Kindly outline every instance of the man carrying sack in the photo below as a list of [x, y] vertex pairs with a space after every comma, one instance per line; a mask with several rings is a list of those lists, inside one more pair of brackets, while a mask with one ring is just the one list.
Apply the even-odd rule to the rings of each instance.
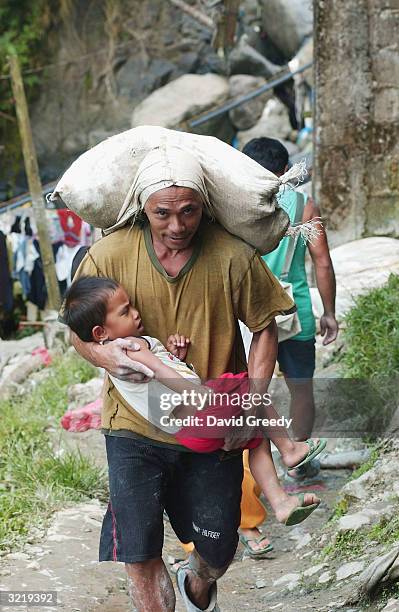
[[[135, 180], [134, 198], [139, 204], [138, 223], [117, 229], [94, 245], [79, 267], [77, 275], [111, 276], [125, 288], [133, 304], [140, 312], [146, 333], [165, 343], [169, 334], [175, 331], [191, 338], [187, 359], [203, 379], [214, 378], [228, 371], [236, 373], [247, 368], [237, 320], [242, 320], [253, 333], [248, 374], [265, 391], [273, 372], [277, 347], [277, 332], [273, 317], [293, 310], [293, 303], [254, 249], [202, 215], [209, 198], [200, 164], [194, 156], [168, 145], [151, 151], [141, 165]], [[100, 560], [125, 562], [134, 604], [139, 612], [170, 612], [175, 609], [175, 592], [162, 559], [164, 508], [177, 535], [184, 542], [193, 541], [195, 546], [187, 565], [178, 571], [178, 586], [188, 611], [218, 611], [216, 580], [225, 573], [233, 558], [237, 544], [243, 467], [241, 452], [192, 453], [177, 444], [174, 438], [156, 429], [127, 405], [108, 378], [102, 417], [102, 426], [106, 441], [110, 483], [110, 503], [103, 523], [100, 546]], [[82, 342], [75, 336], [72, 343], [81, 355], [118, 378], [137, 380], [137, 368], [123, 350], [134, 347], [126, 340], [119, 339], [104, 345]]]

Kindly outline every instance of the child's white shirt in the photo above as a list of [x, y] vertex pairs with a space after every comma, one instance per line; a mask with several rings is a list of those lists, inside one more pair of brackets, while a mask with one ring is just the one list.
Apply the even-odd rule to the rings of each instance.
[[[178, 432], [181, 428], [173, 425], [167, 425], [162, 417], [168, 416], [172, 413], [176, 406], [182, 403], [179, 394], [153, 378], [147, 383], [137, 383], [121, 380], [113, 376], [109, 375], [112, 382], [120, 394], [132, 409], [148, 421], [160, 429], [173, 435]], [[184, 363], [166, 349], [158, 339], [147, 336], [142, 337], [148, 341], [151, 352], [155, 355], [166, 365], [176, 371], [178, 375], [188, 379], [193, 383], [200, 384], [201, 381], [197, 374]]]

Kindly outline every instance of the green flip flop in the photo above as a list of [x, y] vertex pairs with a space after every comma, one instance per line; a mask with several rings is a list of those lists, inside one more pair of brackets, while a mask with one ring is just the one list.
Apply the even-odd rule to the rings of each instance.
[[317, 444], [311, 439], [306, 440], [307, 445], [308, 443], [309, 450], [305, 458], [300, 462], [294, 466], [290, 467], [287, 471], [291, 471], [299, 468], [307, 464], [318, 455], [323, 451], [327, 444], [327, 440], [323, 438], [320, 438], [318, 444]]
[[300, 505], [293, 509], [287, 518], [284, 524], [287, 526], [291, 526], [296, 525], [300, 523], [306, 519], [312, 513], [316, 510], [320, 503], [320, 502], [304, 506], [304, 499], [305, 493], [302, 493], [296, 496], [300, 500]]
[[255, 550], [250, 546], [249, 542], [254, 542], [258, 544], [267, 537], [261, 534], [258, 538], [247, 537], [240, 533], [239, 537], [240, 541], [244, 546], [250, 557], [255, 558], [264, 556], [266, 553], [270, 552], [274, 549], [272, 544], [269, 544], [261, 549]]

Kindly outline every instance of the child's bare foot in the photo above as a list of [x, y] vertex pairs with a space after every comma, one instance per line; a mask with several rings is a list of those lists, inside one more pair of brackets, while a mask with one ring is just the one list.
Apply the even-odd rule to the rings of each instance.
[[307, 493], [297, 496], [293, 496], [285, 495], [285, 501], [281, 500], [278, 507], [275, 511], [276, 519], [281, 523], [285, 524], [296, 509], [303, 509], [304, 511], [302, 517], [298, 511], [298, 516], [295, 521], [289, 524], [297, 524], [309, 516], [309, 514], [304, 509], [315, 504], [319, 504], [321, 500], [314, 493]]
[[[312, 455], [313, 459], [325, 446], [324, 441], [317, 438], [306, 441], [292, 441], [292, 445], [288, 449], [284, 449], [284, 452], [281, 452], [281, 457], [283, 462], [287, 468], [292, 469], [296, 467], [306, 459], [308, 455]], [[315, 452], [318, 448], [320, 447], [319, 451]]]

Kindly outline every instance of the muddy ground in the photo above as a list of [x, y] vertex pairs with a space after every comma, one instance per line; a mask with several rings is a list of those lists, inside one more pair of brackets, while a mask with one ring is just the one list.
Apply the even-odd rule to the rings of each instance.
[[[33, 536], [22, 552], [14, 553], [0, 560], [0, 590], [57, 590], [58, 602], [57, 610], [63, 609], [69, 612], [124, 612], [132, 609], [127, 593], [125, 575], [123, 564], [97, 563], [97, 554], [101, 522], [105, 506], [97, 501], [70, 506], [57, 513], [50, 527], [42, 537]], [[219, 581], [219, 600], [222, 612], [280, 610], [286, 611], [309, 610], [332, 610], [342, 604], [351, 587], [349, 582], [333, 584], [328, 588], [318, 588], [310, 593], [308, 588], [298, 586], [290, 592], [290, 578], [283, 580], [283, 585], [272, 585], [283, 576], [300, 573], [316, 563], [312, 547], [311, 536], [316, 543], [320, 537], [320, 529], [329, 518], [340, 489], [348, 477], [350, 472], [343, 470], [323, 470], [320, 476], [306, 490], [316, 490], [324, 500], [319, 509], [301, 526], [287, 528], [279, 524], [271, 517], [263, 524], [263, 530], [273, 542], [274, 550], [263, 559], [254, 560], [247, 557], [241, 544], [238, 549], [235, 560], [224, 577]], [[61, 444], [80, 448], [85, 453], [89, 452], [99, 465], [105, 465], [102, 436], [93, 430], [80, 434], [63, 433]], [[169, 524], [165, 521], [165, 537], [164, 558], [166, 563], [170, 557], [180, 558], [184, 556]], [[5, 611], [29, 610], [25, 606], [1, 608]], [[185, 612], [181, 601], [177, 595], [177, 612]], [[37, 607], [34, 610], [50, 610], [53, 608]], [[327, 564], [323, 571], [328, 570]]]

